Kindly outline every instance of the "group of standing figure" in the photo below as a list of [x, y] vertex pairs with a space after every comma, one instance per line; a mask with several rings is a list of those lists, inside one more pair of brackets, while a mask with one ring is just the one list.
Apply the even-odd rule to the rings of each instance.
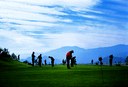
[[[38, 64], [41, 68], [42, 62], [42, 54], [40, 54], [37, 58], [36, 60], [38, 60]], [[34, 66], [35, 60], [35, 56], [36, 58], [35, 53], [34, 51], [31, 56], [32, 56], [32, 66]], [[54, 66], [54, 61], [55, 59], [51, 56], [47, 57], [51, 59], [51, 64], [53, 68]], [[44, 61], [46, 66], [46, 59]]]
[[[109, 65], [112, 66], [113, 61], [113, 57], [112, 53], [109, 57]], [[102, 63], [103, 58], [102, 57], [98, 57], [100, 58], [98, 59], [100, 63], [100, 65], [103, 65], [103, 61]], [[93, 64], [93, 60], [91, 60], [91, 64]], [[98, 65], [97, 61], [96, 64], [97, 65]]]
[[[73, 57], [72, 54], [75, 52], [72, 50], [68, 52], [67, 51], [66, 58], [66, 62], [65, 63], [67, 63], [67, 68], [70, 69], [70, 63], [72, 68], [74, 65], [75, 63], [76, 65], [76, 56]], [[41, 54], [37, 57], [38, 63], [38, 64], [41, 68], [42, 62], [42, 54]], [[32, 55], [32, 66], [34, 66], [35, 58], [35, 52], [33, 52]], [[110, 55], [109, 58], [109, 62], [110, 66], [112, 66], [113, 56], [114, 55]], [[54, 63], [55, 59], [51, 56], [47, 57], [51, 59], [51, 63], [52, 67], [54, 67]], [[103, 57], [99, 57], [100, 65], [103, 65], [102, 58]], [[93, 64], [93, 60], [91, 60], [92, 65]], [[46, 60], [44, 61], [45, 63], [46, 65]], [[64, 63], [64, 59], [63, 62]]]
[[[67, 68], [70, 69], [70, 65], [71, 63], [71, 67], [74, 67], [74, 64], [76, 64], [76, 57], [74, 57], [76, 56], [72, 57], [72, 53], [74, 53], [74, 51], [72, 50], [68, 52], [67, 51], [66, 58]], [[38, 60], [38, 64], [41, 68], [42, 62], [42, 54], [40, 54], [37, 58], [36, 60]], [[35, 56], [36, 58], [35, 53], [34, 51], [32, 54], [32, 66], [34, 66], [35, 60]], [[51, 63], [52, 67], [54, 67], [54, 63], [55, 59], [51, 56], [47, 57], [51, 59]], [[46, 59], [45, 62], [46, 64]], [[71, 61], [72, 62], [70, 62], [70, 61]]]

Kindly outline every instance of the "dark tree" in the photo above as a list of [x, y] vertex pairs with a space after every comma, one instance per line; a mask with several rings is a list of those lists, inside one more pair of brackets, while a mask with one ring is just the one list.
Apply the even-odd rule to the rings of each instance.
[[3, 49], [1, 47], [0, 50], [0, 55], [2, 53]]
[[18, 59], [16, 55], [15, 56], [15, 52], [14, 54], [13, 52], [11, 56], [13, 60], [17, 60]]
[[11, 57], [9, 53], [8, 49], [4, 48], [5, 49], [0, 48], [0, 59], [5, 61], [9, 61], [7, 60], [11, 59]]
[[0, 48], [0, 59], [2, 59], [2, 54], [3, 50], [4, 49]]

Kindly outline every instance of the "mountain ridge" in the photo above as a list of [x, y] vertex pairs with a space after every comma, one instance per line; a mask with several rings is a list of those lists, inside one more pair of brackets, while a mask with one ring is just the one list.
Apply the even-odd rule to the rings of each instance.
[[[91, 49], [86, 49], [76, 46], [67, 46], [52, 50], [48, 52], [41, 54], [43, 55], [43, 59], [47, 59], [49, 63], [51, 61], [46, 57], [51, 56], [53, 56], [55, 58], [55, 62], [56, 64], [61, 63], [62, 59], [66, 59], [66, 56], [65, 56], [68, 51], [73, 50], [74, 50], [73, 56], [76, 56], [77, 63], [83, 63], [81, 64], [85, 63], [83, 64], [88, 63], [90, 63], [92, 59], [95, 61], [99, 60], [98, 59], [98, 57], [103, 57], [101, 58], [107, 57], [112, 54], [115, 56], [113, 57], [120, 57], [124, 59], [128, 56], [128, 45], [123, 44], [120, 44], [116, 45], [107, 47], [103, 47]], [[30, 60], [32, 58], [29, 58], [29, 62]]]

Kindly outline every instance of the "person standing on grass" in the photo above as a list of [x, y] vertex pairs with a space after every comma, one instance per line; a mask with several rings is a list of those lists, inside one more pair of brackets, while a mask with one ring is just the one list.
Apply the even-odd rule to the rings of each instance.
[[67, 64], [67, 68], [70, 69], [70, 64], [69, 66], [70, 62], [70, 61], [72, 57], [72, 53], [74, 53], [74, 51], [72, 50], [68, 52], [67, 51], [66, 58]]
[[51, 56], [48, 57], [51, 59], [51, 64], [53, 68], [54, 66], [54, 61], [55, 59]]
[[109, 58], [109, 63], [111, 67], [112, 65], [113, 59], [113, 55], [110, 55]]
[[74, 67], [75, 61], [76, 56], [75, 56], [71, 58], [71, 67]]
[[20, 55], [18, 55], [18, 61], [20, 61]]
[[32, 55], [32, 66], [34, 66], [35, 56], [35, 52], [33, 52]]
[[41, 53], [38, 57], [39, 63], [38, 63], [41, 68], [42, 62], [42, 55]]
[[62, 62], [63, 66], [64, 65], [66, 64], [66, 60], [63, 59]]
[[102, 58], [103, 57], [99, 57], [100, 65], [103, 65]]
[[47, 62], [45, 58], [44, 63], [46, 66], [47, 64]]
[[92, 58], [91, 63], [93, 66], [93, 60]]

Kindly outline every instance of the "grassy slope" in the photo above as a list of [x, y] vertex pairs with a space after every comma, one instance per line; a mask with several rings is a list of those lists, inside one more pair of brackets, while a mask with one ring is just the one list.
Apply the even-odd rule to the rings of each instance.
[[122, 66], [123, 67], [118, 67], [112, 66], [114, 67], [104, 66], [102, 67], [103, 71], [103, 79], [102, 76], [101, 66], [83, 65], [78, 65], [73, 68], [70, 70], [67, 69], [66, 66], [60, 65], [56, 65], [53, 69], [51, 66], [47, 66], [37, 67], [39, 66], [33, 67], [29, 66], [22, 63], [16, 62], [18, 61], [6, 62], [0, 61], [1, 70], [0, 71], [0, 87], [39, 87], [69, 87], [67, 86], [73, 87], [77, 86], [76, 87], [80, 86], [85, 87], [123, 87], [127, 87], [128, 86], [127, 81], [128, 83], [128, 67]]

